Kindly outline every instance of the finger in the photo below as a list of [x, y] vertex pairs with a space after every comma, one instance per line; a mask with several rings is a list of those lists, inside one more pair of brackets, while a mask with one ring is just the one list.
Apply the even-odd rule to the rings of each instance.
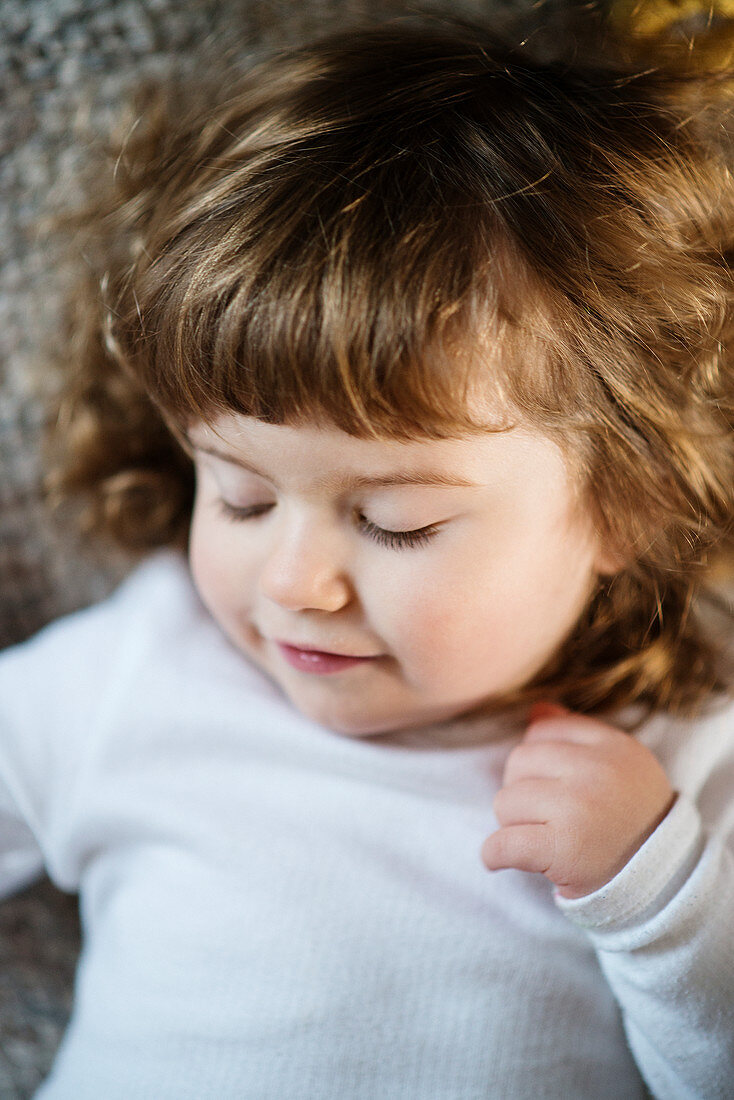
[[507, 759], [503, 776], [503, 786], [508, 786], [522, 780], [535, 778], [562, 779], [577, 774], [578, 770], [587, 766], [593, 750], [587, 745], [552, 740], [538, 741], [524, 740], [512, 750]]
[[563, 785], [559, 780], [540, 778], [529, 778], [504, 787], [497, 794], [493, 802], [493, 810], [498, 823], [503, 827], [521, 824], [545, 824], [557, 814], [563, 799]]
[[553, 849], [552, 831], [546, 826], [541, 824], [522, 824], [502, 828], [489, 836], [482, 845], [481, 856], [486, 867], [490, 870], [495, 870], [512, 868], [532, 872], [545, 873], [552, 865]]
[[609, 736], [618, 735], [619, 731], [597, 720], [581, 715], [568, 714], [564, 716], [551, 716], [532, 722], [528, 727], [523, 739], [523, 743], [537, 743], [547, 741], [554, 741], [588, 745], [595, 744]]

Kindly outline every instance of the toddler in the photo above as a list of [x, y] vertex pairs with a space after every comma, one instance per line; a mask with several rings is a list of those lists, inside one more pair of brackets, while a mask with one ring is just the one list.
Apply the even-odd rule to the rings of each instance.
[[117, 158], [114, 196], [100, 200], [95, 241], [104, 263], [75, 347], [58, 425], [66, 445], [53, 478], [55, 492], [85, 497], [87, 527], [143, 554], [143, 561], [109, 600], [53, 624], [0, 659], [0, 887], [7, 894], [46, 870], [61, 889], [79, 892], [84, 937], [72, 1018], [42, 1100], [606, 1100], [714, 1100], [734, 1096], [734, 718], [725, 648], [731, 615], [713, 587], [727, 560], [734, 518], [734, 394], [730, 358], [734, 200], [725, 126], [730, 83], [533, 62], [466, 22], [417, 16], [368, 26], [281, 54], [191, 104], [151, 105]]

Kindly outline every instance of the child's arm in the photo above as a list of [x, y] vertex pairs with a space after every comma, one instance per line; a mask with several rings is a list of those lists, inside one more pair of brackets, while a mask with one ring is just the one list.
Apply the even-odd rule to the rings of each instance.
[[117, 596], [113, 595], [106, 601], [51, 623], [32, 638], [0, 652], [0, 898], [8, 896], [38, 878], [45, 868], [55, 885], [67, 890], [78, 889], [78, 852], [84, 843], [76, 827], [75, 814], [87, 760], [94, 747], [100, 713], [120, 664], [121, 650], [132, 631], [125, 618], [116, 612]]
[[705, 836], [699, 812], [687, 795], [675, 795], [655, 755], [632, 737], [595, 720], [554, 710], [536, 711], [525, 738], [511, 754], [495, 809], [501, 828], [486, 840], [482, 854], [489, 869], [508, 867], [544, 872], [555, 884], [558, 906], [589, 934], [606, 977], [621, 1007], [630, 1044], [640, 1069], [655, 1095], [668, 1100], [728, 1097], [734, 1075], [734, 856], [725, 836]]

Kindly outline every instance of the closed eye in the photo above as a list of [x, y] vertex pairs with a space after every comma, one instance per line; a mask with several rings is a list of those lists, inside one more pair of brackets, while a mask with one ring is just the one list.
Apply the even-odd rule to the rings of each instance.
[[360, 526], [363, 532], [380, 545], [393, 549], [401, 549], [421, 546], [427, 543], [438, 533], [440, 525], [436, 524], [428, 525], [419, 529], [404, 531], [395, 531], [382, 528], [360, 515], [359, 520]]
[[[401, 549], [417, 547], [427, 544], [439, 531], [441, 524], [433, 524], [412, 530], [391, 530], [382, 528], [360, 514], [358, 518], [359, 527], [367, 536], [380, 545], [392, 549]], [[263, 516], [273, 507], [272, 503], [244, 506], [234, 505], [223, 499], [219, 499], [219, 505], [225, 517], [234, 522], [241, 522]]]
[[221, 510], [225, 517], [235, 522], [240, 522], [263, 515], [272, 507], [272, 504], [263, 504], [247, 506], [235, 506], [223, 499], [218, 502]]

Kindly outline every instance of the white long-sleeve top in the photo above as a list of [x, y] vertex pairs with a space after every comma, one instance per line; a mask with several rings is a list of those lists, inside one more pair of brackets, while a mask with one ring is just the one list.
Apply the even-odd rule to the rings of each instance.
[[0, 657], [0, 892], [9, 893], [45, 869], [62, 889], [80, 892], [84, 939], [71, 1022], [50, 1078], [37, 1095], [46, 1100], [634, 1100], [650, 1091], [661, 1100], [723, 1100], [734, 1096], [734, 710], [722, 704], [694, 724], [657, 718], [639, 734], [665, 766], [680, 797], [663, 823], [612, 883], [584, 899], [561, 901], [543, 877], [513, 870], [490, 874], [479, 860], [482, 840], [497, 826], [490, 808], [517, 732], [485, 719], [488, 743], [461, 748], [400, 746], [381, 738], [349, 739], [306, 719], [231, 646], [198, 603], [182, 559], [164, 552], [147, 561], [107, 602], [58, 622]]

